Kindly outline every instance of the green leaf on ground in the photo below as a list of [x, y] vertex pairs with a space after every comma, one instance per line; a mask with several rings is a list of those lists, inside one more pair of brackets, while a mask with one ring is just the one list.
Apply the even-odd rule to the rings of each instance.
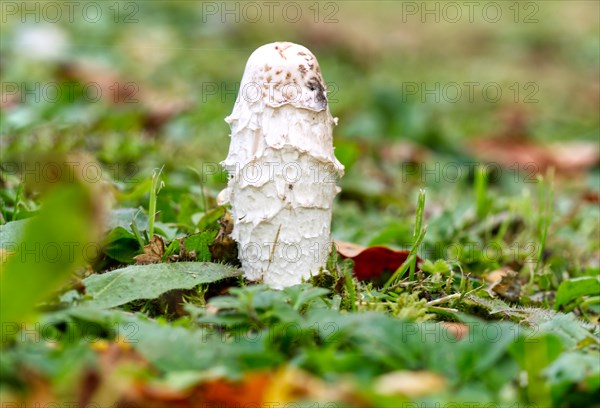
[[125, 228], [120, 226], [111, 230], [107, 235], [104, 241], [103, 250], [106, 255], [122, 263], [129, 264], [134, 262], [133, 257], [141, 253], [140, 245], [135, 237], [135, 235]]
[[24, 220], [20, 220], [9, 222], [6, 224], [0, 226], [0, 248], [9, 250], [18, 243], [20, 242], [24, 231], [26, 227], [31, 221], [31, 219], [26, 219]]
[[86, 302], [87, 305], [102, 308], [109, 308], [119, 306], [140, 299], [153, 299], [168, 291], [176, 289], [190, 289], [200, 284], [214, 282], [222, 279], [239, 276], [242, 272], [237, 269], [221, 264], [197, 262], [168, 263], [144, 265], [137, 265], [115, 270], [99, 275], [93, 275], [83, 280], [86, 287], [86, 293], [92, 296], [91, 300]]
[[563, 281], [560, 285], [557, 291], [554, 307], [557, 311], [562, 306], [567, 304], [583, 296], [600, 294], [600, 280], [598, 277], [586, 276]]
[[184, 239], [185, 247], [187, 252], [196, 251], [196, 259], [201, 262], [205, 262], [210, 261], [211, 255], [209, 247], [214, 241], [219, 231], [213, 230], [215, 231], [207, 231], [192, 235]]
[[139, 208], [121, 208], [119, 209], [115, 209], [111, 211], [109, 216], [107, 228], [108, 230], [113, 229], [118, 227], [122, 227], [129, 231], [130, 229], [130, 225], [134, 219], [136, 223], [140, 228], [144, 228], [148, 222], [148, 218], [146, 214], [142, 212]]
[[86, 261], [83, 248], [91, 243], [93, 226], [93, 213], [90, 209], [91, 191], [86, 186], [74, 183], [58, 186], [48, 194], [38, 217], [18, 225], [9, 234], [13, 239], [20, 235], [22, 240], [13, 242], [10, 250], [15, 253], [6, 256], [2, 261], [2, 272], [0, 276], [0, 295], [2, 315], [2, 322], [19, 322], [25, 320], [34, 311], [36, 304], [45, 300], [66, 281], [74, 271]]

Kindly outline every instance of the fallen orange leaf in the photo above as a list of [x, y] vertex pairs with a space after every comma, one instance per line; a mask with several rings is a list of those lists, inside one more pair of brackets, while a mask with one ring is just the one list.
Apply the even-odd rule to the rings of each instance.
[[[246, 374], [242, 382], [234, 382], [224, 379], [219, 379], [212, 381], [206, 382], [199, 386], [194, 393], [197, 400], [203, 402], [197, 406], [259, 406], [263, 403], [266, 390], [272, 380], [273, 374], [264, 372]], [[196, 398], [191, 399], [196, 401]]]

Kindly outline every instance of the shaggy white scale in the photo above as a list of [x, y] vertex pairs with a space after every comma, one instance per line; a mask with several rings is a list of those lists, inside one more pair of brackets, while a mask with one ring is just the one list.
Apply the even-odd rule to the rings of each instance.
[[219, 196], [221, 203], [231, 203], [234, 226], [232, 236], [238, 243], [239, 257], [246, 277], [251, 280], [261, 280], [270, 287], [280, 289], [297, 284], [323, 268], [331, 247], [330, 231], [333, 199], [340, 190], [336, 183], [345, 169], [335, 157], [332, 139], [332, 129], [337, 123], [330, 113], [327, 101], [327, 93], [317, 60], [309, 50], [297, 44], [281, 42], [264, 45], [257, 49], [248, 60], [232, 114], [225, 119], [231, 128], [231, 142], [228, 156], [222, 163], [230, 177], [228, 187]]

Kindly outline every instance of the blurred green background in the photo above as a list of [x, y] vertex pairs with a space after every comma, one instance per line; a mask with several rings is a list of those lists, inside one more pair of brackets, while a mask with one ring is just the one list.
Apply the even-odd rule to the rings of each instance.
[[[524, 180], [535, 180], [526, 164], [547, 157], [517, 155], [511, 168], [511, 140], [542, 147], [551, 142], [598, 141], [600, 100], [599, 3], [594, 1], [450, 2], [353, 1], [343, 2], [206, 2], [190, 1], [4, 2], [2, 6], [2, 114], [1, 141], [3, 161], [10, 163], [9, 176], [23, 170], [32, 153], [85, 150], [102, 163], [105, 177], [115, 181], [117, 202], [124, 207], [146, 203], [147, 188], [139, 188], [155, 168], [163, 166], [168, 188], [192, 195], [191, 201], [209, 203], [223, 186], [226, 178], [213, 166], [226, 156], [229, 140], [225, 117], [231, 112], [247, 58], [260, 44], [285, 40], [303, 44], [316, 54], [329, 87], [330, 110], [340, 120], [335, 132], [336, 153], [348, 171], [342, 182], [344, 203], [337, 214], [344, 221], [373, 206], [398, 215], [412, 212], [417, 188], [429, 187], [432, 212], [438, 206], [452, 207], [472, 183], [472, 167], [462, 167], [458, 177], [445, 177], [435, 165], [481, 163], [497, 156], [493, 149], [472, 143], [500, 136], [504, 169], [497, 183], [504, 193], [521, 193]], [[333, 226], [338, 237], [367, 243], [374, 237], [343, 222]], [[570, 178], [583, 191], [597, 184], [597, 169]], [[406, 165], [423, 165], [434, 172], [424, 176]], [[548, 163], [538, 163], [533, 168], [543, 174]], [[162, 220], [171, 221], [168, 210], [163, 207]], [[383, 215], [378, 212], [371, 221], [376, 225]]]

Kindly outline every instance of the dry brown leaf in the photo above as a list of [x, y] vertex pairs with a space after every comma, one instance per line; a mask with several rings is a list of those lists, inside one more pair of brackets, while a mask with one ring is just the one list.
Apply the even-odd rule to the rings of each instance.
[[341, 401], [354, 402], [354, 405], [358, 405], [356, 399], [352, 394], [353, 387], [348, 383], [342, 381], [335, 384], [327, 384], [322, 380], [306, 372], [291, 366], [285, 366], [277, 370], [265, 391], [264, 401], [276, 401], [281, 404], [291, 403], [300, 400], [307, 400], [325, 403], [333, 401], [343, 402]]
[[392, 164], [392, 165], [400, 163], [423, 163], [428, 159], [429, 153], [425, 148], [411, 142], [405, 141], [388, 143], [382, 148], [381, 148], [379, 153], [383, 161]]
[[223, 216], [219, 219], [220, 229], [213, 243], [209, 245], [209, 249], [213, 261], [228, 263], [234, 265], [240, 265], [238, 255], [237, 242], [232, 239], [230, 235], [233, 229], [233, 220], [230, 212], [226, 210]]
[[27, 383], [27, 393], [13, 392], [9, 389], [1, 393], [2, 401], [2, 407], [45, 407], [52, 406], [57, 399], [51, 381], [35, 371], [29, 369], [26, 367], [21, 370], [20, 377]]
[[163, 256], [165, 252], [165, 247], [163, 239], [159, 235], [154, 235], [151, 240], [150, 243], [143, 248], [144, 253], [136, 256], [134, 258], [136, 265], [143, 265], [157, 263], [161, 262]]
[[516, 301], [520, 298], [521, 285], [518, 279], [518, 273], [507, 267], [503, 267], [488, 274], [485, 279], [490, 285], [487, 291], [492, 297], [498, 295], [503, 298], [512, 301]]
[[4, 110], [8, 110], [12, 108], [16, 107], [22, 104], [22, 97], [16, 93], [0, 92], [0, 107]]
[[84, 374], [79, 392], [79, 406], [87, 406], [93, 404], [100, 406], [121, 406], [126, 401], [134, 401], [140, 398], [139, 389], [139, 380], [128, 370], [124, 367], [134, 367], [137, 372], [141, 370], [150, 371], [150, 365], [141, 355], [136, 352], [126, 340], [118, 339], [113, 342], [102, 340], [92, 343], [92, 348], [98, 352], [98, 366]]
[[186, 100], [177, 95], [169, 95], [164, 92], [153, 89], [147, 85], [134, 80], [124, 78], [121, 74], [108, 67], [89, 61], [77, 61], [64, 64], [60, 67], [58, 75], [66, 80], [86, 84], [93, 84], [100, 89], [103, 102], [118, 105], [137, 105], [144, 112], [143, 123], [144, 129], [151, 131], [156, 131], [166, 123], [171, 118], [193, 107], [191, 101]]
[[353, 402], [355, 406], [367, 406], [363, 403], [357, 402], [357, 398], [353, 396], [353, 389], [349, 383], [339, 382], [334, 386], [325, 384], [322, 380], [296, 368], [286, 366], [274, 371], [265, 371], [246, 373], [240, 381], [236, 381], [220, 378], [205, 381], [191, 388], [184, 390], [172, 390], [163, 383], [145, 383], [139, 385], [137, 398], [129, 400], [141, 406], [155, 407], [159, 406], [180, 407], [206, 407], [210, 406], [229, 407], [263, 406], [266, 402], [284, 404], [303, 400], [320, 401], [324, 403], [334, 401], [344, 401]]
[[583, 193], [582, 198], [583, 201], [588, 203], [595, 204], [600, 204], [600, 192], [596, 191], [587, 191]]
[[513, 139], [495, 138], [475, 140], [470, 144], [472, 152], [478, 157], [490, 163], [496, 163], [506, 168], [518, 170], [531, 175], [544, 173], [551, 167], [555, 168], [558, 175], [580, 173], [600, 163], [600, 151], [597, 144], [585, 142], [577, 142], [554, 144], [542, 146], [526, 139]]
[[532, 177], [537, 174], [544, 174], [550, 168], [555, 168], [558, 177], [580, 173], [600, 163], [600, 147], [597, 142], [589, 142], [581, 141], [547, 144], [542, 144], [533, 140], [529, 136], [528, 121], [525, 112], [516, 110], [504, 113], [504, 129], [496, 134], [477, 138], [468, 144], [471, 153], [486, 162], [498, 164], [506, 168], [523, 173], [523, 177], [528, 177], [528, 181], [535, 181]]
[[461, 340], [467, 336], [469, 330], [468, 326], [462, 323], [452, 322], [441, 322], [441, 326], [452, 336], [457, 340]]
[[547, 149], [552, 164], [558, 171], [577, 172], [584, 171], [600, 162], [600, 149], [598, 143], [577, 141], [579, 142], [561, 143], [550, 144]]
[[345, 258], [352, 258], [356, 256], [366, 249], [368, 247], [363, 246], [353, 243], [341, 241], [334, 241], [337, 252]]
[[100, 89], [99, 93], [105, 102], [117, 104], [124, 103], [137, 103], [139, 99], [140, 86], [136, 82], [124, 80], [117, 72], [110, 68], [91, 61], [83, 60], [63, 63], [59, 68], [57, 74], [66, 80], [84, 84], [92, 84]]
[[192, 401], [201, 401], [207, 406], [250, 406], [253, 404], [260, 407], [266, 400], [264, 398], [266, 389], [272, 380], [274, 374], [265, 372], [259, 372], [255, 373], [247, 373], [241, 382], [233, 382], [223, 379], [219, 379], [203, 383], [195, 390], [194, 395], [189, 399]]

